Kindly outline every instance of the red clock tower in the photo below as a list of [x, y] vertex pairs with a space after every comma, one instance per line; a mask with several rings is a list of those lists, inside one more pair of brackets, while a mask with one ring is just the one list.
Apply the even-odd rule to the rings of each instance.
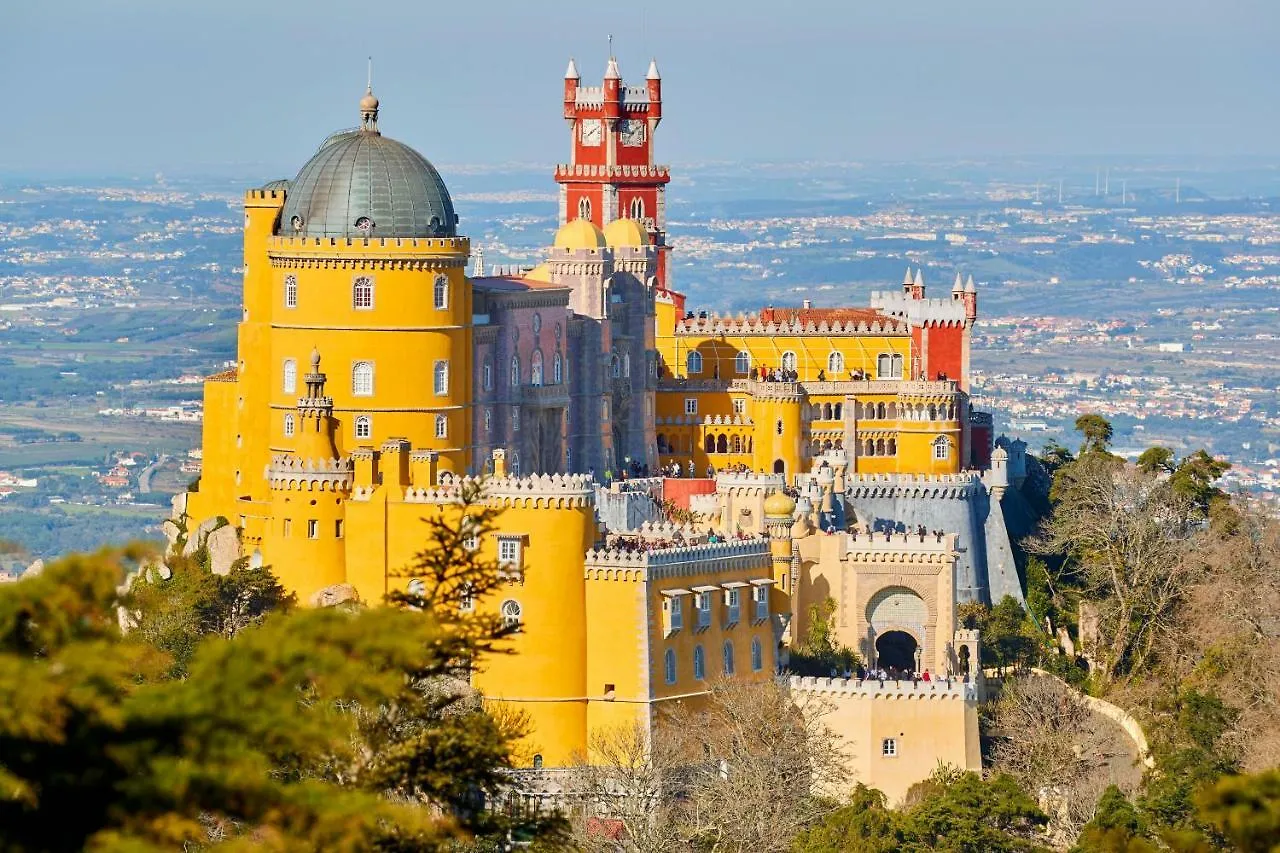
[[670, 289], [669, 252], [665, 232], [665, 186], [669, 181], [669, 167], [654, 164], [652, 138], [662, 116], [661, 81], [655, 59], [650, 64], [643, 88], [623, 85], [616, 59], [610, 56], [602, 87], [582, 87], [576, 65], [571, 58], [565, 75], [563, 115], [571, 131], [571, 161], [556, 167], [556, 180], [560, 185], [560, 223], [583, 217], [601, 228], [617, 218], [633, 218], [643, 223], [658, 251], [658, 287]]

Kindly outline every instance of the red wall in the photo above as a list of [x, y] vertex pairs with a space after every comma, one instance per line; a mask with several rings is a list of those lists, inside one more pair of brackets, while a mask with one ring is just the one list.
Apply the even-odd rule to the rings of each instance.
[[935, 380], [940, 372], [945, 373], [950, 380], [961, 380], [962, 354], [964, 339], [964, 329], [959, 326], [931, 326], [928, 330], [928, 349], [926, 362], [928, 374], [924, 379]]
[[663, 482], [663, 499], [671, 502], [683, 509], [689, 509], [690, 503], [690, 496], [695, 495], [711, 494], [715, 492], [715, 479], [681, 479], [665, 478]]

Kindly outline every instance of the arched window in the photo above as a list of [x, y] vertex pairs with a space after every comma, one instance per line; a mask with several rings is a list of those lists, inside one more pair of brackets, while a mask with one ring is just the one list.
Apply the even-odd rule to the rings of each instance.
[[725, 641], [723, 648], [723, 671], [726, 676], [732, 676], [735, 672], [735, 658], [733, 645], [731, 641]]
[[904, 357], [900, 354], [894, 354], [892, 357], [892, 378], [897, 378], [899, 379], [903, 377], [903, 373]]
[[877, 378], [886, 379], [891, 378], [892, 372], [892, 358], [890, 354], [886, 353], [880, 353], [877, 358]]
[[352, 374], [352, 393], [356, 396], [371, 396], [374, 391], [374, 365], [370, 362], [361, 361], [354, 364]]
[[716, 441], [716, 453], [728, 453], [728, 445], [727, 436], [724, 434], [720, 434]]
[[841, 352], [834, 351], [829, 354], [827, 365], [827, 372], [830, 377], [837, 377], [844, 372], [844, 358]]
[[355, 418], [354, 425], [354, 434], [357, 439], [366, 439], [371, 438], [371, 417], [363, 415]]
[[645, 213], [644, 200], [638, 197], [631, 199], [630, 208], [630, 218], [637, 220], [643, 220]]
[[835, 403], [833, 411], [833, 418], [837, 420], [843, 419], [843, 407], [842, 403]]
[[295, 420], [294, 415], [290, 413], [286, 413], [284, 417], [283, 426], [283, 431], [286, 438], [294, 436], [295, 432]]
[[491, 432], [492, 426], [492, 409], [485, 408], [483, 416], [483, 424], [485, 433]]
[[782, 354], [781, 365], [784, 370], [795, 371], [797, 367], [797, 357], [795, 353], [791, 351], [787, 351]]
[[876, 413], [877, 411], [876, 417], [881, 420], [886, 419], [887, 413], [886, 407], [884, 402], [877, 403]]
[[624, 352], [622, 356], [622, 375], [625, 377], [630, 377], [631, 373], [630, 356], [628, 352]]
[[895, 438], [890, 438], [887, 443], [887, 454], [890, 456], [897, 456], [897, 447]]
[[687, 372], [690, 374], [701, 373], [703, 369], [703, 359], [702, 354], [696, 351], [690, 351], [687, 357]]
[[286, 359], [283, 364], [283, 378], [282, 385], [284, 393], [292, 393], [296, 392], [297, 377], [297, 368], [295, 359]]
[[284, 282], [285, 308], [297, 308], [298, 288], [296, 276], [290, 275], [285, 277]]
[[742, 452], [742, 437], [736, 434], [732, 436], [731, 448], [733, 453], [738, 454]]
[[877, 439], [875, 447], [876, 447], [876, 451], [875, 455], [880, 456], [885, 456], [885, 439]]
[[610, 364], [610, 370], [612, 378], [620, 378], [622, 375], [622, 363], [620, 358], [616, 352], [611, 355]]
[[714, 453], [716, 444], [714, 435], [709, 434], [705, 436], [704, 448], [706, 453]]
[[437, 275], [434, 281], [433, 298], [433, 302], [435, 310], [444, 310], [448, 308], [449, 296], [449, 282], [447, 276], [443, 275]]
[[928, 421], [934, 421], [938, 420], [938, 409], [936, 404], [930, 403], [928, 406]]
[[563, 382], [563, 363], [561, 354], [558, 350], [554, 355], [553, 360], [553, 382], [558, 385]]
[[752, 639], [751, 648], [751, 665], [753, 671], [758, 672], [763, 669], [763, 647], [760, 639], [757, 637]]
[[656, 443], [657, 449], [660, 454], [664, 454], [669, 453], [667, 439], [665, 434], [659, 433], [656, 436]]
[[819, 403], [813, 403], [812, 409], [811, 420], [823, 420], [823, 405]]
[[512, 453], [509, 466], [511, 476], [519, 477], [520, 475], [521, 466], [519, 453]]
[[373, 306], [373, 278], [362, 276], [356, 278], [353, 283], [353, 307], [357, 309], [371, 309]]
[[533, 757], [533, 766], [532, 764], [534, 770], [539, 770], [543, 769], [544, 765], [544, 759], [542, 754], [535, 754]]
[[828, 420], [832, 419], [833, 410], [830, 403], [822, 404], [822, 413], [821, 420]]
[[520, 365], [519, 356], [513, 355], [511, 360], [510, 369], [510, 385], [513, 387], [519, 386], [520, 382]]
[[449, 392], [449, 364], [447, 360], [437, 360], [434, 365], [433, 380], [434, 392], [436, 396], [447, 396]]
[[585, 197], [580, 197], [578, 204], [578, 217], [581, 219], [591, 219], [591, 205], [590, 200]]
[[664, 656], [665, 683], [670, 684], [675, 684], [677, 680], [676, 655], [674, 649], [667, 649]]
[[493, 389], [493, 365], [492, 358], [486, 355], [483, 361], [482, 372], [482, 381], [483, 389], [487, 391]]
[[777, 435], [784, 435], [784, 421], [780, 418], [776, 420], [776, 431]]
[[739, 351], [735, 357], [735, 372], [740, 375], [747, 375], [750, 371], [751, 360], [749, 354], [745, 351]]
[[949, 459], [951, 451], [951, 442], [946, 436], [938, 436], [933, 443], [933, 456], [935, 460], [945, 460]]
[[869, 456], [875, 456], [875, 445], [873, 440], [867, 439], [865, 442], [864, 451], [864, 455]]
[[509, 628], [517, 628], [520, 626], [522, 617], [522, 608], [519, 602], [513, 599], [507, 599], [502, 603], [500, 611], [502, 620], [505, 626]]
[[447, 416], [440, 414], [435, 417], [435, 438], [447, 438], [448, 434], [448, 421]]
[[543, 383], [543, 357], [540, 350], [535, 350], [531, 357], [531, 385], [540, 387]]
[[698, 645], [694, 647], [693, 658], [693, 677], [697, 680], [705, 680], [706, 675], [705, 668], [705, 653], [702, 645]]

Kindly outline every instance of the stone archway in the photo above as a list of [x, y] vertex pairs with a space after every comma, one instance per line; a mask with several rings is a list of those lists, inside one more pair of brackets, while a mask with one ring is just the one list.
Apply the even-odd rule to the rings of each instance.
[[877, 635], [875, 642], [877, 658], [877, 666], [887, 670], [914, 671], [917, 665], [916, 658], [918, 645], [915, 637], [905, 631], [891, 630]]
[[773, 473], [778, 474], [785, 474], [785, 462], [781, 459], [776, 459], [773, 465]]

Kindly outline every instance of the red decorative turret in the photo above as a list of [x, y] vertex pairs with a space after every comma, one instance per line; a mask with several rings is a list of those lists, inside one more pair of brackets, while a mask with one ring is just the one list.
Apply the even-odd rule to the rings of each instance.
[[650, 132], [656, 128], [662, 117], [661, 86], [661, 80], [655, 57], [651, 62], [646, 77], [646, 86], [650, 103], [649, 116]]
[[574, 59], [570, 58], [564, 81], [564, 118], [571, 121], [574, 117], [577, 93], [580, 77]]

